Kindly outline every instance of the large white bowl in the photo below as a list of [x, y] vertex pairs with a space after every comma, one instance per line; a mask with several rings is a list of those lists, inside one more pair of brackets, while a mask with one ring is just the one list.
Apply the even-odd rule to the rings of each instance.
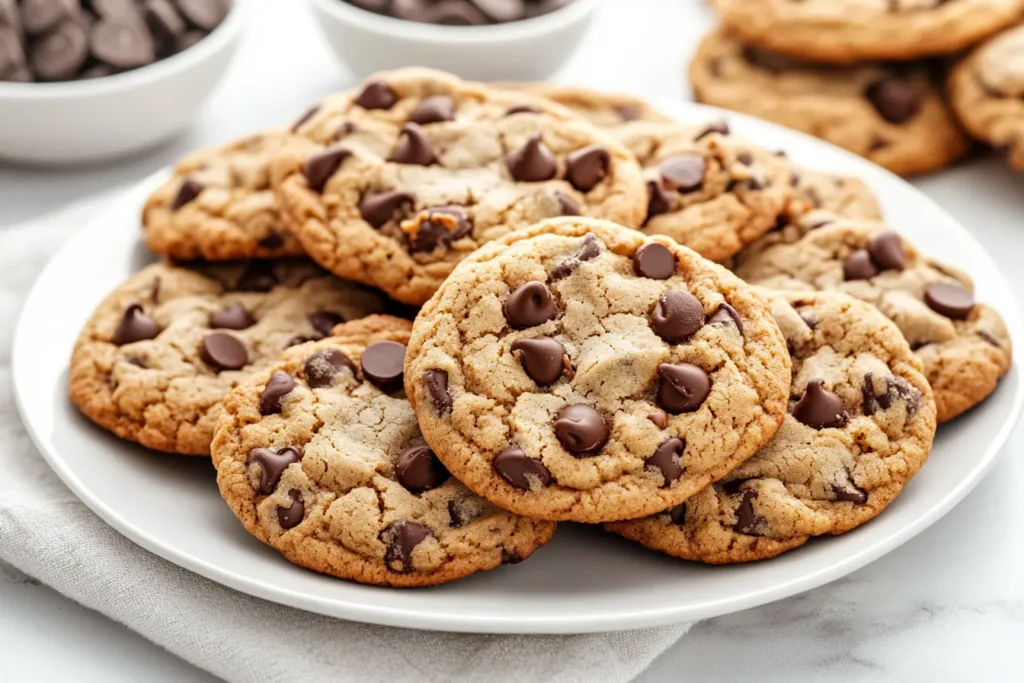
[[324, 35], [335, 52], [357, 79], [374, 72], [408, 66], [425, 66], [448, 71], [468, 80], [541, 80], [553, 73], [571, 56], [585, 32], [601, 0], [575, 0], [564, 7], [545, 15], [526, 20], [483, 26], [442, 26], [397, 19], [372, 13], [340, 0], [310, 0]]
[[184, 130], [200, 106], [211, 93], [225, 71], [236, 48], [250, 0], [232, 0], [232, 7], [224, 21], [214, 32], [194, 46], [176, 55], [139, 69], [99, 79], [53, 83], [0, 83], [0, 158], [32, 164], [74, 164], [104, 160], [157, 145]]

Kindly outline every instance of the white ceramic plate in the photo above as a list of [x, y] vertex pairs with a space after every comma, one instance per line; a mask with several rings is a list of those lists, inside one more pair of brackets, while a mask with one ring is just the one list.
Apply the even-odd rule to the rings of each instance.
[[[723, 567], [700, 566], [660, 555], [594, 528], [563, 524], [551, 544], [526, 562], [432, 589], [398, 590], [357, 585], [299, 569], [247, 534], [218, 496], [212, 466], [207, 461], [156, 454], [105, 433], [80, 416], [66, 398], [67, 364], [77, 332], [104, 295], [151, 258], [140, 243], [138, 216], [145, 197], [165, 176], [160, 174], [141, 183], [73, 237], [46, 267], [28, 298], [13, 343], [14, 386], [25, 424], [42, 453], [67, 485], [98, 515], [133, 541], [168, 560], [232, 588], [279, 603], [352, 620], [416, 628], [474, 632], [571, 633], [647, 627], [716, 616], [783, 598], [837, 579], [898, 547], [948, 512], [980, 481], [995, 459], [1022, 407], [1022, 383], [1016, 367], [984, 405], [941, 429], [927, 465], [883, 516], [846, 535], [818, 540], [769, 562]], [[1024, 339], [1017, 303], [996, 265], [964, 227], [908, 184], [867, 162], [807, 136], [761, 121], [692, 104], [669, 104], [663, 108], [686, 121], [706, 121], [727, 116], [734, 132], [786, 152], [800, 164], [860, 176], [877, 191], [891, 225], [910, 236], [925, 252], [963, 267], [976, 278], [978, 298], [1000, 309], [1016, 342]]]

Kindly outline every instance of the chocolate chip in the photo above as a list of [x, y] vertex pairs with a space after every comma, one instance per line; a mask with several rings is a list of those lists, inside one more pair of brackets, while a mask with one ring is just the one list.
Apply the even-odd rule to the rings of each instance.
[[833, 484], [832, 489], [837, 501], [851, 502], [858, 505], [866, 503], [868, 499], [867, 492], [851, 484], [849, 489]]
[[290, 348], [294, 346], [300, 345], [308, 342], [317, 340], [312, 337], [301, 335], [295, 335], [288, 340], [285, 345], [285, 348]]
[[295, 388], [295, 382], [289, 374], [283, 371], [275, 371], [270, 377], [260, 398], [260, 411], [263, 416], [280, 413], [282, 409], [282, 400]]
[[449, 414], [453, 407], [453, 402], [448, 387], [448, 374], [445, 370], [432, 369], [424, 372], [422, 376], [423, 383], [430, 397], [436, 412], [440, 415]]
[[751, 489], [742, 490], [742, 496], [736, 511], [736, 521], [733, 527], [734, 531], [739, 534], [755, 536], [761, 535], [757, 529], [757, 518], [753, 506], [753, 502], [758, 496], [758, 491]]
[[304, 372], [307, 383], [311, 388], [322, 388], [330, 385], [335, 377], [341, 370], [346, 368], [352, 373], [353, 377], [358, 377], [357, 369], [354, 363], [340, 350], [332, 348], [317, 350], [304, 360]]
[[260, 480], [257, 490], [261, 495], [270, 495], [276, 489], [285, 470], [292, 464], [300, 462], [301, 455], [298, 449], [289, 446], [273, 450], [265, 448], [254, 448], [249, 453], [247, 461], [248, 466], [254, 463], [260, 464]]
[[228, 4], [223, 0], [176, 0], [177, 6], [187, 21], [198, 28], [207, 31], [212, 31], [224, 20], [228, 11]]
[[552, 479], [550, 472], [540, 460], [528, 457], [522, 449], [516, 446], [511, 446], [497, 455], [493, 462], [493, 467], [502, 478], [511, 485], [522, 490], [532, 490], [548, 486]]
[[578, 204], [569, 196], [561, 192], [555, 191], [554, 196], [559, 206], [561, 216], [576, 216], [581, 215]]
[[670, 522], [676, 525], [681, 526], [685, 524], [686, 514], [686, 503], [682, 503], [669, 509], [665, 514], [667, 514]]
[[455, 106], [453, 101], [450, 97], [438, 95], [425, 98], [413, 111], [410, 115], [408, 121], [420, 125], [451, 121], [455, 119]]
[[468, 510], [466, 505], [464, 505], [464, 499], [453, 499], [448, 501], [449, 525], [452, 529], [461, 527], [475, 519], [472, 509]]
[[154, 339], [160, 332], [160, 327], [154, 320], [143, 312], [143, 307], [139, 304], [132, 304], [127, 307], [115, 332], [112, 340], [115, 345], [120, 346], [140, 341]]
[[557, 171], [556, 159], [551, 151], [543, 142], [542, 135], [538, 133], [532, 136], [518, 149], [508, 154], [505, 161], [513, 180], [520, 182], [536, 182], [549, 180], [555, 176]]
[[660, 364], [657, 369], [659, 377], [657, 399], [658, 405], [670, 414], [678, 414], [696, 411], [702, 404], [709, 394], [711, 387], [711, 379], [703, 369], [695, 365], [687, 363], [679, 364]]
[[530, 104], [518, 104], [510, 107], [505, 111], [505, 115], [507, 116], [524, 113], [531, 114], [540, 114], [541, 110], [537, 106]]
[[716, 310], [708, 320], [708, 324], [713, 325], [734, 325], [741, 336], [743, 333], [743, 325], [740, 315], [736, 309], [727, 303], [722, 303]]
[[304, 113], [292, 126], [290, 130], [294, 133], [298, 131], [303, 125], [311, 120], [321, 109], [320, 105], [315, 105]]
[[398, 573], [411, 573], [414, 569], [412, 556], [415, 547], [424, 541], [432, 537], [430, 530], [424, 525], [418, 522], [410, 520], [399, 520], [388, 525], [381, 533], [381, 540], [386, 544], [385, 561], [389, 569]]
[[[143, 8], [147, 25], [149, 26], [155, 38], [163, 45], [169, 44], [184, 35], [188, 28], [178, 11], [170, 0], [144, 0]], [[141, 18], [133, 3], [116, 3], [112, 4], [124, 4], [122, 12], [125, 16], [123, 20], [138, 22]]]
[[868, 151], [873, 152], [888, 148], [891, 144], [889, 141], [876, 134], [872, 136], [871, 140], [869, 142]]
[[872, 261], [881, 271], [890, 270], [897, 270], [902, 271], [905, 267], [905, 258], [900, 237], [894, 232], [887, 231], [879, 234], [868, 243], [866, 250], [870, 255]]
[[450, 473], [427, 445], [416, 445], [405, 449], [397, 457], [395, 463], [395, 474], [398, 481], [403, 487], [416, 494], [439, 487], [450, 477]]
[[607, 149], [596, 145], [591, 145], [569, 154], [566, 158], [566, 178], [574, 188], [583, 193], [591, 191], [608, 174], [611, 157]]
[[742, 152], [737, 155], [737, 161], [742, 164], [748, 166], [752, 164], [754, 160], [752, 154], [746, 152]]
[[339, 141], [357, 131], [357, 126], [350, 121], [343, 121], [338, 127], [335, 132], [334, 139], [335, 141]]
[[545, 284], [537, 281], [530, 281], [516, 288], [509, 296], [504, 306], [505, 316], [511, 327], [518, 330], [526, 329], [543, 323], [558, 316], [559, 310], [551, 292]]
[[37, 79], [45, 81], [60, 81], [72, 78], [85, 63], [88, 57], [88, 39], [85, 27], [70, 19], [60, 24], [32, 45], [30, 49], [30, 59], [32, 70]]
[[561, 263], [552, 270], [550, 278], [553, 282], [567, 277], [573, 273], [580, 263], [590, 261], [600, 255], [602, 242], [592, 233], [588, 233], [584, 238], [583, 242], [578, 251], [571, 257]]
[[508, 22], [523, 19], [525, 11], [524, 2], [521, 0], [469, 0], [470, 3], [487, 15], [490, 20], [497, 22]]
[[401, 387], [406, 349], [405, 345], [392, 341], [380, 341], [367, 346], [362, 355], [361, 362], [363, 375], [372, 383], [385, 391], [390, 391]]
[[185, 178], [182, 183], [170, 206], [170, 211], [176, 211], [195, 200], [205, 188], [205, 185], [199, 181], [192, 178]]
[[666, 342], [673, 344], [680, 343], [692, 337], [704, 324], [704, 313], [703, 306], [699, 300], [691, 294], [683, 290], [670, 290], [662, 294], [657, 305], [650, 316], [650, 324], [653, 331]]
[[318, 311], [310, 315], [308, 319], [313, 328], [323, 337], [331, 336], [334, 328], [338, 325], [344, 322], [344, 318], [340, 315], [334, 312], [328, 311]]
[[972, 294], [962, 287], [951, 283], [932, 283], [927, 286], [924, 295], [925, 302], [931, 309], [944, 316], [956, 320], [964, 320], [970, 315], [974, 307], [974, 299]]
[[920, 109], [921, 99], [914, 89], [912, 85], [893, 76], [885, 76], [869, 85], [866, 89], [864, 94], [883, 118], [890, 123], [897, 124], [905, 123], [916, 115]]
[[470, 234], [473, 228], [473, 221], [467, 216], [463, 207], [451, 205], [434, 207], [423, 211], [416, 222], [414, 233], [407, 233], [409, 252], [414, 253], [431, 253], [439, 246], [446, 248], [450, 247], [452, 243]]
[[282, 506], [278, 508], [277, 513], [279, 523], [282, 528], [286, 530], [293, 528], [301, 522], [304, 516], [305, 509], [301, 497], [301, 493], [296, 488], [289, 491], [290, 506], [286, 507]]
[[404, 205], [412, 205], [415, 201], [414, 194], [403, 191], [384, 191], [366, 195], [360, 203], [360, 214], [365, 221], [375, 228], [380, 228], [394, 218], [397, 211]]
[[686, 443], [680, 438], [674, 437], [663, 442], [645, 462], [645, 467], [660, 472], [663, 478], [663, 487], [671, 486], [682, 476], [684, 469], [680, 462]]
[[130, 69], [150, 64], [156, 60], [156, 49], [152, 37], [143, 25], [102, 20], [92, 27], [89, 45], [92, 56], [104, 63], [119, 69]]
[[843, 263], [843, 272], [844, 280], [848, 281], [861, 280], [867, 280], [877, 275], [879, 271], [872, 261], [869, 252], [865, 249], [859, 249], [851, 254]]
[[311, 189], [318, 193], [322, 192], [327, 181], [335, 174], [342, 164], [353, 153], [346, 147], [332, 147], [312, 155], [305, 163], [303, 167], [303, 173], [307, 180]]
[[373, 81], [366, 84], [363, 89], [354, 101], [355, 104], [365, 109], [390, 109], [397, 101], [397, 96], [387, 83], [380, 81]]
[[670, 211], [672, 205], [671, 196], [661, 185], [658, 181], [654, 180], [647, 181], [648, 205], [646, 220], [650, 220], [653, 216], [664, 214]]
[[23, 29], [28, 35], [33, 36], [44, 33], [54, 28], [63, 20], [71, 17], [74, 8], [72, 4], [63, 0], [22, 0], [21, 14], [20, 16]]
[[574, 455], [581, 456], [590, 456], [597, 455], [607, 442], [610, 435], [610, 429], [604, 417], [596, 410], [589, 405], [581, 404], [573, 404], [562, 408], [556, 416], [554, 424], [554, 431], [558, 440], [565, 449]]
[[284, 246], [285, 242], [284, 236], [280, 233], [275, 231], [271, 231], [266, 235], [258, 240], [258, 246], [264, 249], [279, 249]]
[[804, 394], [793, 408], [793, 415], [800, 422], [816, 429], [831, 428], [839, 428], [845, 426], [848, 421], [848, 414], [840, 397], [834, 393], [824, 388], [824, 382], [820, 379], [813, 379], [808, 383]]
[[272, 264], [267, 261], [249, 261], [243, 269], [235, 285], [236, 291], [257, 292], [270, 292], [278, 283]]
[[695, 136], [694, 141], [698, 141], [707, 136], [714, 133], [722, 135], [730, 135], [730, 129], [726, 121], [720, 120], [707, 124], [703, 130]]
[[682, 154], [669, 157], [660, 164], [659, 169], [663, 185], [666, 189], [675, 190], [682, 193], [694, 192], [702, 187], [707, 164], [700, 155], [692, 154]]
[[550, 385], [559, 379], [564, 371], [569, 365], [569, 360], [564, 347], [560, 342], [549, 337], [537, 337], [528, 339], [517, 339], [511, 346], [511, 350], [514, 356], [518, 358], [524, 370], [529, 377], [540, 386]]
[[200, 353], [203, 360], [210, 366], [218, 371], [229, 370], [239, 370], [249, 362], [248, 353], [245, 346], [238, 338], [227, 332], [216, 331], [207, 334], [202, 341], [200, 347]]
[[521, 557], [517, 551], [504, 548], [501, 548], [501, 565], [514, 565], [522, 562], [524, 558]]
[[211, 315], [209, 322], [212, 328], [239, 330], [247, 329], [256, 323], [242, 305], [238, 304], [234, 304], [226, 308]]
[[864, 383], [862, 389], [862, 410], [865, 416], [872, 416], [879, 410], [888, 410], [895, 399], [905, 404], [908, 416], [914, 414], [919, 407], [921, 395], [919, 390], [911, 385], [904, 378], [893, 375], [886, 377], [885, 384], [885, 391], [880, 395], [876, 394], [873, 378], [873, 373], [869, 372], [864, 375]]
[[676, 260], [674, 254], [666, 247], [660, 243], [653, 242], [644, 244], [638, 248], [633, 257], [633, 268], [635, 273], [642, 277], [659, 280], [667, 279], [675, 273], [676, 267]]
[[977, 335], [989, 344], [997, 348], [1001, 348], [1002, 346], [1001, 342], [992, 334], [987, 331], [983, 330], [977, 331]]
[[655, 409], [647, 415], [648, 419], [659, 429], [665, 429], [668, 425], [668, 414], [663, 410], [659, 409]]
[[614, 107], [623, 122], [630, 122], [635, 121], [640, 118], [640, 114], [637, 109], [638, 108], [628, 105], [621, 105]]
[[413, 165], [430, 166], [437, 162], [433, 147], [422, 128], [417, 123], [405, 123], [402, 128], [397, 144], [387, 160], [394, 163]]

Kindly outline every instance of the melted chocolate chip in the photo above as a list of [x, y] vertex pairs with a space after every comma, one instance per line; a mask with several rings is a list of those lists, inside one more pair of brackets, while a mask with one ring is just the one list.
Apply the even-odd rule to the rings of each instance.
[[278, 508], [277, 513], [279, 523], [282, 528], [286, 530], [293, 528], [299, 524], [304, 517], [305, 510], [300, 491], [293, 489], [289, 491], [290, 506], [286, 507], [282, 506]]
[[550, 278], [553, 282], [567, 277], [573, 273], [580, 263], [590, 261], [600, 255], [602, 242], [592, 233], [588, 233], [584, 238], [583, 242], [578, 251], [570, 258], [562, 262], [551, 271]]
[[453, 407], [453, 403], [448, 386], [449, 377], [447, 371], [436, 369], [432, 369], [424, 372], [422, 376], [423, 383], [435, 409], [438, 414], [442, 415], [450, 413]]
[[894, 76], [886, 76], [874, 82], [867, 87], [864, 94], [881, 116], [890, 123], [899, 124], [907, 122], [917, 114], [920, 108], [921, 100], [919, 95], [910, 84]]
[[289, 374], [283, 371], [275, 371], [270, 377], [260, 398], [260, 412], [263, 416], [280, 413], [282, 409], [283, 399], [295, 389], [295, 381]]
[[235, 285], [235, 291], [258, 292], [270, 292], [278, 283], [272, 264], [266, 261], [250, 261], [244, 268]]
[[283, 473], [291, 464], [300, 462], [301, 454], [299, 450], [293, 447], [284, 447], [274, 450], [263, 448], [255, 448], [250, 451], [247, 461], [248, 466], [254, 463], [260, 464], [260, 480], [257, 490], [261, 495], [271, 495], [277, 487]]
[[867, 492], [855, 486], [851, 483], [847, 489], [838, 485], [832, 485], [832, 490], [836, 500], [838, 501], [851, 502], [858, 505], [866, 503], [868, 499]]
[[540, 114], [541, 110], [537, 106], [530, 104], [518, 104], [510, 107], [505, 111], [505, 116], [508, 116], [516, 114]]
[[739, 534], [755, 536], [761, 535], [757, 529], [757, 517], [753, 507], [753, 502], [758, 496], [758, 491], [751, 489], [742, 490], [742, 496], [736, 512], [736, 521], [733, 527], [734, 531]]
[[683, 290], [670, 290], [662, 294], [657, 305], [650, 316], [650, 324], [653, 331], [660, 337], [668, 343], [675, 344], [685, 341], [693, 336], [704, 324], [704, 313], [703, 306], [699, 300], [691, 294]]
[[195, 200], [202, 192], [205, 188], [204, 184], [193, 178], [185, 178], [182, 183], [170, 206], [170, 211], [176, 211]]
[[672, 415], [697, 411], [709, 394], [711, 387], [711, 379], [703, 369], [695, 365], [687, 363], [680, 364], [662, 364], [658, 366], [657, 371], [659, 376], [657, 402], [660, 407]]
[[446, 248], [450, 247], [452, 243], [472, 233], [473, 222], [466, 214], [463, 208], [458, 206], [439, 206], [421, 212], [416, 224], [416, 230], [414, 234], [408, 235], [408, 245], [411, 253], [429, 253], [433, 251], [439, 246]]
[[159, 325], [150, 317], [143, 312], [143, 307], [139, 304], [131, 304], [126, 309], [112, 339], [114, 345], [121, 346], [140, 341], [154, 339], [161, 331]]
[[974, 307], [974, 296], [960, 285], [949, 283], [932, 283], [927, 286], [924, 296], [926, 304], [937, 313], [954, 320], [963, 320], [969, 317]]
[[387, 547], [385, 554], [385, 562], [390, 570], [399, 573], [409, 573], [414, 570], [413, 559], [413, 551], [419, 544], [432, 537], [430, 530], [424, 525], [418, 522], [410, 520], [399, 520], [388, 525], [381, 533], [381, 539]]
[[663, 442], [645, 462], [645, 467], [660, 472], [663, 478], [663, 487], [671, 486], [682, 476], [684, 469], [680, 462], [685, 448], [685, 443], [681, 438], [673, 437]]
[[731, 132], [728, 124], [723, 120], [708, 123], [694, 139], [694, 141], [698, 141], [707, 136], [714, 133], [722, 135], [727, 135]]
[[303, 166], [303, 174], [306, 178], [311, 189], [318, 193], [322, 192], [327, 182], [337, 171], [346, 158], [352, 155], [352, 151], [345, 147], [333, 147], [316, 153], [309, 157]]
[[543, 323], [557, 317], [559, 310], [551, 292], [545, 284], [537, 281], [530, 281], [516, 288], [509, 296], [504, 306], [505, 316], [511, 327], [518, 330], [526, 329]]
[[804, 394], [794, 407], [793, 412], [794, 417], [802, 423], [816, 429], [833, 428], [839, 428], [845, 426], [848, 421], [848, 414], [840, 397], [834, 393], [824, 388], [824, 382], [820, 379], [813, 379], [808, 384]]
[[378, 229], [393, 219], [400, 208], [404, 205], [411, 205], [415, 203], [415, 196], [411, 193], [403, 191], [384, 191], [365, 195], [360, 204], [360, 213], [362, 218], [373, 227]]
[[686, 513], [686, 505], [684, 502], [669, 509], [666, 513], [671, 523], [680, 526], [685, 525]]
[[321, 336], [326, 337], [331, 335], [334, 327], [344, 322], [344, 318], [339, 314], [329, 311], [320, 311], [312, 313], [308, 318], [310, 323], [313, 327]]
[[733, 325], [742, 337], [743, 331], [743, 326], [741, 317], [736, 309], [727, 303], [722, 303], [716, 310], [708, 320], [708, 324], [713, 325]]
[[663, 410], [659, 409], [655, 409], [650, 413], [648, 415], [648, 419], [659, 429], [665, 429], [668, 425], [668, 414]]
[[548, 486], [552, 479], [550, 472], [540, 460], [528, 457], [522, 449], [517, 446], [510, 446], [495, 457], [493, 464], [495, 471], [509, 484], [521, 490], [534, 490]]
[[511, 350], [514, 356], [518, 358], [526, 374], [540, 386], [547, 386], [558, 380], [569, 365], [569, 360], [564, 347], [560, 342], [549, 337], [537, 337], [526, 339], [517, 339], [511, 346]]
[[683, 154], [669, 157], [660, 164], [659, 169], [662, 180], [662, 184], [666, 189], [675, 190], [681, 193], [689, 193], [700, 189], [703, 185], [703, 181], [706, 168], [706, 164], [702, 156], [692, 154]]
[[658, 181], [654, 180], [647, 181], [648, 203], [648, 209], [645, 222], [658, 215], [664, 214], [670, 211], [672, 205], [671, 196], [661, 185]]
[[304, 360], [304, 373], [308, 385], [312, 388], [320, 388], [328, 386], [332, 383], [334, 377], [342, 370], [347, 368], [357, 379], [358, 373], [355, 364], [340, 350], [332, 348], [317, 350]]
[[242, 305], [238, 304], [234, 304], [226, 308], [211, 315], [209, 321], [212, 328], [239, 330], [247, 329], [256, 323]]
[[416, 445], [405, 449], [397, 457], [395, 461], [395, 474], [398, 481], [403, 487], [416, 494], [439, 487], [450, 477], [450, 473], [427, 445]]
[[305, 112], [292, 126], [290, 130], [294, 133], [298, 131], [301, 127], [315, 116], [320, 110], [320, 105], [315, 105]]
[[556, 416], [554, 424], [554, 431], [557, 438], [564, 448], [575, 456], [592, 456], [597, 454], [609, 440], [610, 430], [606, 420], [600, 413], [590, 406], [583, 404], [574, 404], [562, 408]]

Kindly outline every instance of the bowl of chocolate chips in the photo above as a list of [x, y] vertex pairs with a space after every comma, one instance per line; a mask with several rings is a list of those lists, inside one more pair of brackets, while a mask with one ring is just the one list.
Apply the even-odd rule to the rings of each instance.
[[248, 0], [0, 0], [0, 147], [0, 159], [39, 164], [63, 164], [91, 162], [115, 157], [159, 144], [182, 131], [221, 78], [235, 50]]
[[445, 70], [470, 80], [541, 80], [555, 72], [573, 53], [588, 27], [600, 0], [310, 0], [327, 41], [354, 76], [361, 78], [373, 72], [415, 65]]

